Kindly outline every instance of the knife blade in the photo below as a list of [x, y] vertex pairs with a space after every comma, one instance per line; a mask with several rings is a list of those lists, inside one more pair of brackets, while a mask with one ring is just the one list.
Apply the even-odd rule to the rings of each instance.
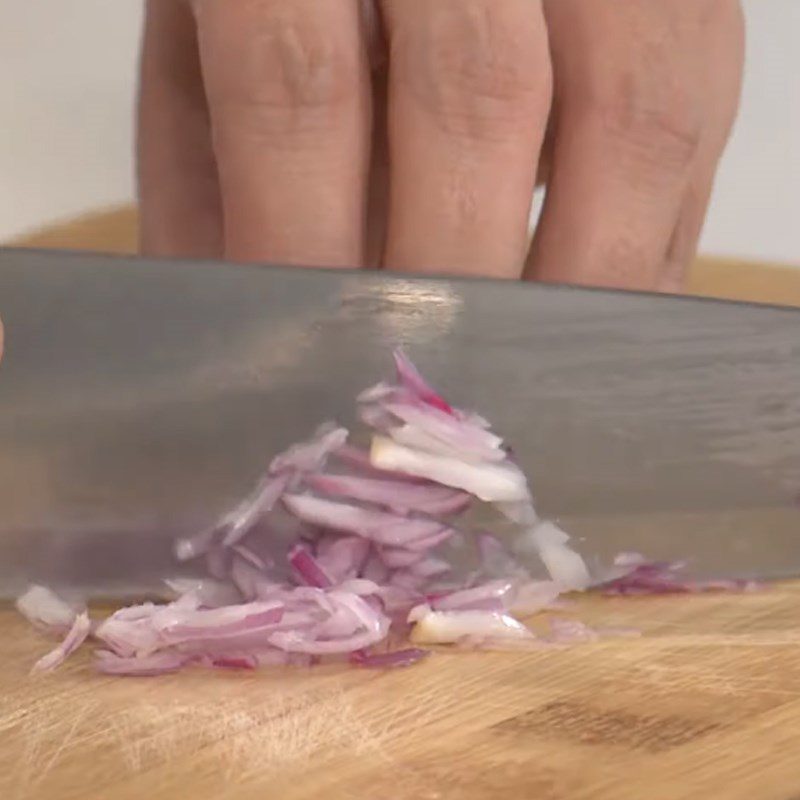
[[507, 438], [532, 479], [539, 509], [571, 531], [589, 563], [605, 563], [621, 550], [637, 550], [655, 559], [690, 558], [690, 573], [699, 577], [779, 577], [800, 573], [800, 509], [794, 504], [800, 487], [800, 310], [728, 302], [469, 279], [424, 279], [367, 271], [330, 271], [141, 259], [0, 249], [0, 314], [6, 325], [6, 354], [0, 373], [0, 596], [11, 596], [32, 580], [117, 595], [139, 592], [178, 572], [172, 556], [172, 539], [208, 527], [249, 491], [273, 455], [329, 418], [352, 424], [355, 394], [388, 373], [391, 348], [404, 345], [427, 377], [459, 406], [479, 410]]

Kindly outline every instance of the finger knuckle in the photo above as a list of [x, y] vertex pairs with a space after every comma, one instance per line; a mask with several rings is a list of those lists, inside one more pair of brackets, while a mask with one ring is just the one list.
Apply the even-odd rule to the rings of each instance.
[[694, 164], [703, 140], [705, 122], [702, 104], [697, 102], [691, 82], [669, 76], [642, 81], [640, 73], [622, 74], [612, 89], [594, 94], [589, 105], [590, 111], [601, 124], [606, 134], [615, 141], [621, 142], [628, 153], [645, 164], [651, 164], [664, 170], [685, 172]]
[[230, 26], [214, 57], [225, 62], [219, 71], [223, 77], [217, 89], [217, 104], [225, 117], [246, 125], [261, 134], [301, 133], [305, 130], [320, 131], [330, 125], [332, 117], [351, 103], [359, 88], [359, 54], [344, 31], [325, 23], [325, 16], [301, 13], [301, 5], [261, 1], [249, 3], [250, 14], [242, 14], [241, 26]]
[[464, 3], [443, 13], [433, 13], [425, 34], [412, 45], [394, 47], [400, 53], [404, 74], [420, 104], [449, 133], [481, 138], [505, 135], [518, 132], [521, 126], [528, 126], [549, 109], [552, 79], [550, 62], [545, 41], [537, 42], [537, 32], [515, 27], [501, 14], [491, 13], [486, 3]]

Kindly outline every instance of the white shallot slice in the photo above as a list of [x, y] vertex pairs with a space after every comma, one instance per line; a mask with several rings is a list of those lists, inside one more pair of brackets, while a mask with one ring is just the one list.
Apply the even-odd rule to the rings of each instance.
[[181, 653], [165, 651], [153, 654], [146, 657], [131, 657], [121, 656], [107, 650], [100, 650], [95, 653], [94, 663], [97, 670], [102, 673], [112, 675], [139, 677], [154, 677], [178, 671], [191, 661], [192, 657]]
[[511, 464], [491, 463], [470, 463], [454, 458], [420, 452], [401, 445], [386, 437], [376, 436], [372, 439], [371, 462], [373, 466], [383, 469], [398, 470], [465, 491], [486, 502], [508, 502], [524, 499], [528, 496], [527, 483], [522, 473]]
[[371, 478], [380, 478], [412, 484], [420, 484], [437, 485], [423, 479], [402, 472], [378, 469], [371, 464], [369, 451], [345, 443], [332, 454], [334, 458], [358, 475]]
[[178, 540], [175, 544], [174, 551], [178, 561], [188, 561], [209, 553], [219, 546], [228, 547], [236, 544], [247, 535], [261, 518], [270, 512], [290, 483], [293, 477], [289, 472], [278, 475], [267, 475], [252, 493], [234, 509], [228, 513], [214, 526], [196, 535]]
[[322, 468], [329, 456], [346, 443], [349, 433], [346, 429], [339, 427], [332, 423], [326, 423], [318, 428], [311, 440], [293, 446], [273, 460], [269, 470], [271, 474], [296, 473], [314, 472]]
[[407, 546], [417, 540], [423, 540], [442, 534], [448, 527], [435, 520], [427, 518], [410, 518], [386, 512], [369, 509], [349, 504], [306, 495], [286, 495], [283, 499], [283, 503], [290, 512], [301, 521], [325, 528], [358, 535], [377, 543], [392, 546]]
[[76, 650], [82, 645], [91, 632], [91, 622], [87, 612], [83, 611], [76, 616], [70, 629], [63, 641], [55, 648], [37, 661], [31, 671], [38, 672], [51, 671], [59, 666]]
[[591, 583], [590, 573], [582, 557], [567, 545], [571, 538], [554, 523], [547, 521], [539, 523], [518, 539], [518, 550], [535, 550], [547, 569], [553, 581], [557, 583], [564, 592], [585, 590]]
[[434, 407], [394, 400], [382, 403], [383, 408], [402, 421], [444, 444], [451, 450], [459, 453], [465, 458], [477, 460], [504, 461], [507, 456], [502, 439], [484, 428], [472, 425]]
[[18, 611], [36, 627], [48, 632], [65, 634], [72, 627], [79, 610], [48, 588], [38, 585], [32, 585], [17, 599], [15, 604]]
[[518, 581], [515, 588], [516, 590], [510, 602], [509, 610], [515, 617], [523, 617], [530, 616], [548, 608], [552, 608], [557, 601], [562, 591], [561, 586], [554, 581], [543, 581], [530, 580], [526, 581]]
[[430, 603], [431, 608], [436, 611], [450, 611], [463, 610], [478, 611], [507, 612], [515, 591], [515, 583], [511, 580], [496, 580], [479, 586], [449, 593], [439, 597], [431, 598]]
[[472, 458], [465, 458], [463, 454], [421, 429], [408, 424], [398, 425], [389, 425], [384, 427], [372, 426], [376, 431], [386, 435], [397, 443], [415, 451], [455, 459], [461, 461], [481, 462], [481, 459]]
[[431, 611], [420, 618], [415, 624], [410, 636], [410, 641], [417, 644], [454, 644], [467, 637], [482, 639], [511, 639], [522, 640], [535, 638], [530, 630], [508, 614], [490, 611], [463, 611]]
[[191, 594], [196, 597], [200, 606], [208, 608], [215, 608], [241, 603], [241, 594], [234, 585], [212, 578], [174, 578], [164, 581], [173, 594], [175, 599]]
[[338, 475], [327, 475], [317, 474], [308, 476], [305, 482], [308, 487], [320, 493], [335, 497], [380, 505], [401, 513], [409, 511], [430, 514], [436, 516], [453, 514], [463, 511], [469, 506], [471, 499], [469, 495], [458, 490], [432, 484], [412, 484], [407, 482]]

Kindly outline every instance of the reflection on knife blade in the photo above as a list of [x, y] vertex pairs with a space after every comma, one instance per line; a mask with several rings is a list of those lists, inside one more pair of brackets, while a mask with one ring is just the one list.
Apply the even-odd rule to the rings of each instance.
[[[538, 636], [518, 619], [551, 607], [560, 594], [587, 589], [593, 580], [582, 557], [569, 546], [570, 537], [555, 524], [538, 518], [526, 478], [507, 447], [483, 418], [454, 408], [429, 385], [402, 352], [396, 352], [397, 376], [394, 384], [382, 384], [360, 395], [363, 414], [384, 450], [400, 440], [406, 459], [388, 461], [374, 445], [369, 456], [336, 458], [346, 444], [347, 432], [332, 425], [322, 427], [310, 442], [295, 446], [273, 460], [259, 489], [212, 528], [178, 544], [177, 553], [182, 560], [205, 559], [209, 575], [199, 583], [170, 582], [182, 592], [172, 603], [125, 607], [99, 624], [92, 633], [105, 647], [95, 665], [109, 674], [150, 675], [173, 671], [189, 664], [253, 668], [261, 664], [346, 655], [359, 666], [390, 667], [413, 665], [428, 653], [415, 647], [387, 653], [373, 649], [390, 643], [396, 629], [413, 622], [409, 640], [416, 645], [452, 644], [474, 648], [504, 649], [593, 640], [604, 634], [581, 624], [552, 620], [549, 637]], [[639, 555], [620, 554], [612, 567], [593, 577], [611, 593], [624, 595], [751, 588], [738, 582], [686, 583], [677, 578], [680, 564], [652, 564]], [[491, 532], [474, 532], [470, 518], [459, 518], [468, 504], [449, 506], [444, 514], [431, 514], [426, 504], [440, 499], [444, 489], [493, 506], [504, 528], [511, 522], [517, 530], [512, 547], [517, 553], [536, 552], [549, 573], [549, 580], [535, 580]], [[53, 595], [35, 586], [20, 600], [19, 609], [40, 625], [69, 615]], [[72, 612], [73, 623], [61, 645], [36, 663], [37, 670], [58, 667], [89, 635], [87, 612]], [[467, 542], [476, 546], [475, 558], [460, 575], [455, 557]], [[343, 484], [318, 480], [321, 473], [348, 478]], [[292, 541], [288, 551], [277, 546], [288, 530]]]

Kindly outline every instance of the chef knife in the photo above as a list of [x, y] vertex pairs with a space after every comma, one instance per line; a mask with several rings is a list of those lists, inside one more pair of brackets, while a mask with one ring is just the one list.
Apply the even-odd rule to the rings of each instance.
[[510, 443], [531, 478], [539, 510], [567, 527], [590, 565], [606, 564], [621, 550], [635, 550], [655, 559], [689, 559], [689, 573], [701, 577], [777, 577], [800, 574], [800, 310], [724, 302], [483, 280], [423, 279], [369, 271], [327, 271], [10, 250], [0, 250], [0, 314], [6, 326], [6, 355], [0, 370], [0, 595], [12, 596], [32, 580], [114, 595], [140, 592], [179, 572], [172, 555], [172, 540], [211, 525], [250, 490], [273, 455], [329, 418], [352, 424], [356, 393], [389, 373], [391, 348], [402, 344], [432, 383], [457, 405], [479, 410]]

